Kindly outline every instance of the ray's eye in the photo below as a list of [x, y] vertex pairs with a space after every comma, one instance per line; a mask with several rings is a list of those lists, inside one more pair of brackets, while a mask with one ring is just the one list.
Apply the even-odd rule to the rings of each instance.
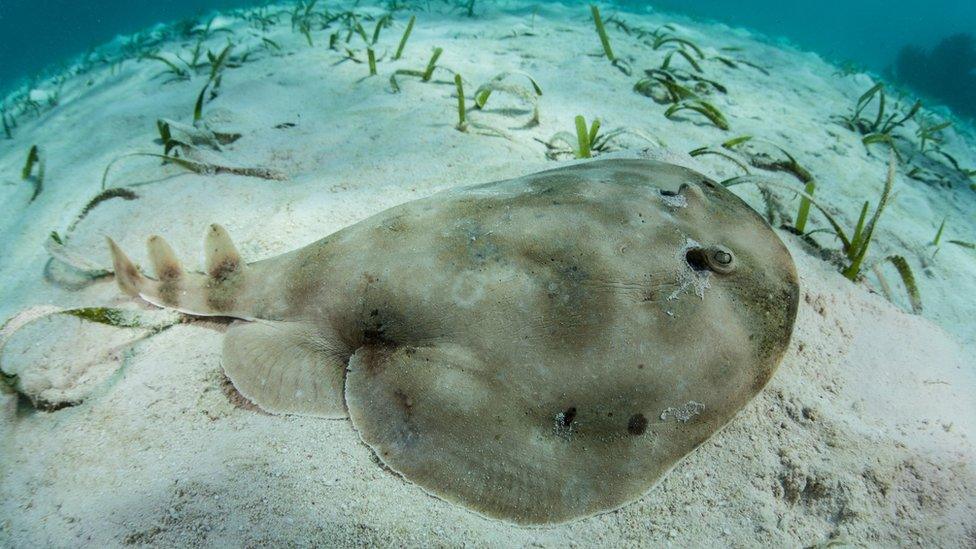
[[735, 259], [733, 253], [727, 247], [716, 245], [705, 248], [692, 248], [687, 251], [685, 258], [689, 266], [696, 271], [700, 271], [709, 270], [719, 274], [728, 274], [735, 270]]
[[735, 268], [735, 259], [730, 249], [723, 246], [717, 245], [711, 247], [706, 251], [707, 257], [707, 262], [710, 269], [715, 272], [722, 274], [727, 274], [732, 272]]

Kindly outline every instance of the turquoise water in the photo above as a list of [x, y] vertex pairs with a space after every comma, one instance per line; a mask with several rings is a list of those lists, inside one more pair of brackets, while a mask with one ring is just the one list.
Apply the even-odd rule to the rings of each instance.
[[[850, 60], [875, 70], [883, 70], [894, 62], [899, 51], [906, 45], [932, 47], [945, 37], [958, 33], [973, 32], [976, 21], [976, 2], [969, 0], [940, 0], [922, 3], [903, 0], [832, 0], [810, 1], [746, 0], [735, 2], [724, 0], [699, 0], [692, 2], [673, 0], [659, 0], [650, 4], [658, 8], [750, 28], [771, 36], [782, 36], [802, 47], [838, 60]], [[626, 5], [641, 6], [648, 3], [636, 1]]]
[[9, 89], [12, 83], [23, 78], [28, 78], [50, 65], [66, 62], [72, 57], [113, 39], [116, 35], [134, 33], [161, 22], [168, 23], [191, 17], [202, 18], [213, 11], [253, 5], [258, 3], [235, 0], [99, 0], [89, 1], [67, 0], [2, 0], [0, 6], [0, 89]]
[[[829, 0], [818, 2], [763, 0], [707, 0], [692, 2], [673, 0], [642, 1], [622, 0], [616, 5], [628, 10], [665, 10], [753, 29], [773, 37], [781, 37], [834, 60], [881, 73], [897, 71], [899, 53], [911, 45], [928, 51], [948, 37], [960, 33], [971, 33], [976, 17], [976, 2], [969, 0], [939, 0], [923, 3], [900, 0]], [[102, 0], [81, 2], [76, 0], [4, 0], [0, 6], [0, 90], [7, 90], [51, 66], [63, 62], [120, 34], [131, 34], [157, 23], [193, 18], [202, 19], [214, 11], [261, 4], [231, 0], [152, 0], [116, 1]], [[943, 56], [949, 60], [941, 63], [924, 57], [909, 58], [907, 64], [915, 69], [901, 71], [908, 83], [951, 104], [963, 114], [976, 114], [976, 48], [956, 40]], [[475, 8], [491, 12], [491, 2], [479, 0]], [[417, 1], [418, 7], [441, 2]], [[614, 3], [604, 4], [604, 11], [612, 10]]]

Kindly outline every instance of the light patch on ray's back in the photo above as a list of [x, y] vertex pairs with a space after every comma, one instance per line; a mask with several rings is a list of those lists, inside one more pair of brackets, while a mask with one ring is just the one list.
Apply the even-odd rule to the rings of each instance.
[[467, 308], [471, 308], [478, 304], [483, 298], [485, 293], [483, 284], [479, 281], [473, 280], [473, 277], [459, 277], [452, 286], [451, 291], [451, 295], [457, 305]]
[[668, 407], [661, 413], [660, 417], [661, 421], [676, 420], [684, 423], [696, 416], [701, 414], [704, 410], [704, 404], [694, 401], [690, 401], [683, 405], [678, 407]]
[[683, 208], [687, 207], [688, 203], [686, 196], [680, 193], [672, 194], [666, 194], [662, 191], [660, 195], [662, 202], [667, 206], [671, 208]]

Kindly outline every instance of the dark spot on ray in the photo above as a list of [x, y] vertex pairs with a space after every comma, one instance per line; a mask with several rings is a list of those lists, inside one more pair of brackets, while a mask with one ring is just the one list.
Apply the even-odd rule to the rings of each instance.
[[232, 270], [221, 273], [220, 277], [214, 276], [208, 279], [205, 288], [207, 305], [216, 312], [226, 312], [232, 310], [236, 301], [237, 295], [240, 293], [243, 281], [242, 277], [238, 276], [236, 271]]
[[381, 317], [379, 308], [374, 308], [369, 311], [368, 317], [362, 319], [360, 323], [360, 329], [361, 337], [360, 344], [367, 345], [391, 347], [396, 346], [396, 343], [388, 333], [386, 320]]
[[628, 421], [627, 428], [628, 432], [632, 435], [638, 436], [645, 433], [648, 425], [648, 420], [642, 413], [638, 413], [633, 415], [632, 415]]
[[368, 327], [362, 331], [362, 343], [366, 345], [396, 346], [396, 341], [395, 341], [387, 335], [383, 326], [379, 325], [380, 326]]
[[161, 272], [157, 273], [158, 277], [161, 281], [171, 281], [179, 279], [182, 275], [182, 271], [178, 266], [172, 265], [168, 265]]
[[209, 275], [214, 279], [218, 281], [222, 281], [228, 278], [232, 274], [238, 270], [239, 266], [239, 261], [235, 258], [228, 258], [214, 266], [209, 272]]
[[180, 302], [179, 297], [181, 288], [179, 282], [179, 278], [170, 278], [168, 279], [161, 277], [161, 282], [158, 291], [159, 296], [163, 303], [163, 304], [174, 307], [179, 306]]
[[659, 193], [663, 196], [677, 196], [678, 192], [665, 189], [660, 189]]

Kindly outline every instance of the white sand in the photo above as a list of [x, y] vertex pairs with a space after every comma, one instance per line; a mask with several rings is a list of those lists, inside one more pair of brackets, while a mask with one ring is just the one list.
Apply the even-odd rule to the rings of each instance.
[[[81, 405], [52, 412], [14, 411], [7, 396], [0, 425], [0, 546], [157, 544], [166, 545], [373, 544], [578, 545], [813, 545], [833, 538], [869, 545], [959, 546], [976, 544], [976, 469], [972, 441], [976, 433], [976, 321], [976, 253], [945, 243], [933, 260], [929, 244], [943, 216], [949, 217], [945, 238], [976, 241], [975, 193], [962, 184], [944, 190], [898, 175], [895, 200], [882, 218], [870, 260], [903, 253], [915, 270], [925, 306], [924, 318], [900, 312], [908, 306], [893, 270], [885, 271], [896, 293], [894, 305], [867, 291], [868, 283], [850, 284], [794, 237], [781, 232], [797, 263], [804, 295], [791, 348], [770, 386], [723, 431], [693, 453], [643, 499], [616, 512], [548, 529], [523, 529], [491, 521], [436, 499], [378, 465], [348, 422], [266, 416], [233, 404], [220, 371], [220, 323], [183, 324], [134, 347], [120, 373]], [[471, 20], [456, 15], [421, 12], [402, 61], [379, 63], [380, 76], [363, 80], [368, 70], [325, 48], [328, 32], [316, 32], [314, 49], [283, 20], [267, 34], [284, 46], [286, 56], [256, 53], [251, 61], [225, 73], [221, 95], [204, 109], [213, 128], [242, 132], [242, 139], [210, 157], [228, 164], [268, 166], [289, 174], [288, 182], [186, 174], [148, 158], [122, 161], [109, 177], [116, 184], [137, 184], [138, 201], [112, 200], [95, 209], [70, 238], [69, 248], [107, 266], [103, 237], [111, 234], [141, 262], [144, 237], [163, 233], [189, 265], [201, 256], [204, 228], [213, 221], [225, 224], [248, 259], [264, 258], [297, 247], [393, 205], [453, 186], [489, 181], [554, 167], [537, 140], [571, 128], [574, 114], [602, 118], [605, 128], [627, 125], [657, 136], [679, 153], [742, 134], [761, 136], [783, 145], [818, 178], [818, 193], [852, 228], [862, 200], [877, 201], [886, 167], [882, 146], [867, 153], [858, 136], [829, 119], [846, 112], [871, 82], [866, 75], [841, 77], [822, 59], [724, 27], [659, 15], [627, 16], [628, 22], [651, 29], [671, 20], [712, 54], [725, 45], [745, 48], [734, 55], [766, 65], [772, 76], [709, 62], [706, 74], [730, 88], [714, 102], [728, 115], [733, 131], [662, 116], [664, 108], [630, 90], [635, 81], [593, 56], [600, 48], [585, 7], [549, 6], [533, 11], [513, 4]], [[59, 105], [34, 120], [22, 119], [14, 140], [0, 142], [0, 238], [0, 319], [36, 304], [136, 306], [106, 280], [74, 292], [44, 279], [44, 241], [51, 230], [62, 230], [97, 191], [107, 162], [127, 151], [157, 151], [155, 121], [159, 116], [187, 122], [204, 77], [164, 85], [159, 63], [126, 61], [116, 75], [106, 66], [67, 80]], [[395, 68], [422, 68], [433, 46], [445, 47], [441, 64], [462, 72], [469, 91], [503, 69], [528, 71], [543, 87], [540, 127], [516, 130], [528, 116], [474, 112], [478, 120], [508, 129], [513, 140], [457, 132], [454, 86], [402, 78], [402, 94], [389, 94], [388, 75]], [[40, 143], [48, 156], [45, 191], [29, 206], [30, 186], [18, 180], [26, 150]], [[663, 55], [610, 28], [614, 48], [639, 70], [657, 65]], [[947, 147], [963, 166], [976, 166], [972, 129], [948, 130]], [[718, 180], [738, 174], [732, 164], [703, 156], [693, 164]], [[408, 15], [400, 13], [381, 39], [380, 51], [394, 49]], [[257, 32], [236, 21], [237, 37], [256, 47]], [[735, 189], [761, 209], [755, 188]], [[530, 27], [535, 36], [501, 37]], [[219, 33], [211, 43], [215, 50], [226, 38]]]

